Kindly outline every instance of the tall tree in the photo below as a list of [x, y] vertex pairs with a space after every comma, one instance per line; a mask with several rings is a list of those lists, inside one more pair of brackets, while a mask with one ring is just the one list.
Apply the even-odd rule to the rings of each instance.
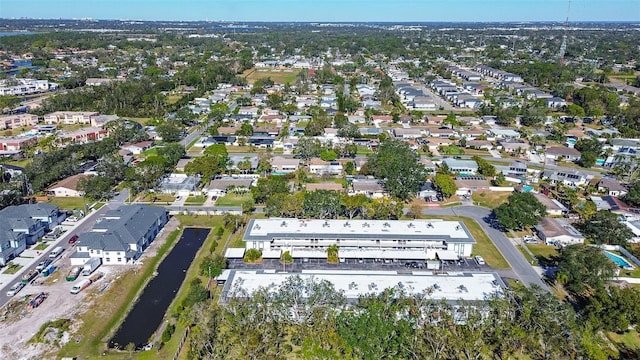
[[527, 227], [531, 227], [539, 223], [539, 222], [546, 213], [546, 208], [529, 192], [514, 193], [508, 197], [508, 201], [495, 209], [494, 210], [498, 223], [505, 229], [519, 230]]
[[393, 139], [387, 139], [380, 144], [377, 151], [369, 156], [367, 163], [368, 169], [376, 178], [380, 179], [385, 190], [392, 196], [400, 199], [406, 201], [414, 197], [422, 184], [426, 181], [426, 172], [424, 166], [419, 163], [419, 155], [409, 147], [408, 143]]
[[590, 240], [591, 242], [599, 244], [622, 245], [626, 245], [629, 240], [633, 237], [633, 234], [629, 227], [620, 222], [620, 216], [608, 210], [598, 211], [589, 218], [585, 219], [578, 224], [578, 227], [586, 238]]

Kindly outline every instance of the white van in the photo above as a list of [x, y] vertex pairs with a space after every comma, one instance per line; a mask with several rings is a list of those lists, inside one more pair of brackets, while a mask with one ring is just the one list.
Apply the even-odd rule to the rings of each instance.
[[59, 246], [54, 249], [54, 251], [53, 249], [49, 255], [49, 258], [55, 258], [59, 256], [64, 250], [65, 249], [60, 246]]
[[70, 294], [77, 294], [86, 288], [90, 285], [91, 285], [92, 281], [88, 279], [84, 279], [77, 284], [73, 286], [70, 292], [72, 293]]
[[18, 293], [25, 285], [25, 284], [21, 282], [17, 282], [19, 283], [16, 283], [8, 290], [7, 295], [8, 297], [12, 297]]

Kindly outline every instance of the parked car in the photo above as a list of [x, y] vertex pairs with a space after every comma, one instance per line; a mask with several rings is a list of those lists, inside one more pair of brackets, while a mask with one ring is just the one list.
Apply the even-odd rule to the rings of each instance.
[[474, 258], [478, 265], [485, 265], [486, 263], [482, 256], [478, 255], [474, 257]]
[[76, 234], [74, 234], [70, 239], [69, 237], [68, 243], [73, 245], [74, 244], [76, 243], [78, 239], [78, 235]]
[[79, 220], [78, 217], [74, 216], [71, 216], [66, 219], [66, 220], [70, 222], [77, 222]]
[[15, 296], [25, 285], [25, 284], [21, 282], [17, 282], [8, 290], [7, 295], [9, 297]]
[[51, 265], [52, 260], [50, 259], [46, 259], [42, 261], [36, 266], [36, 270], [41, 271], [45, 269], [50, 263]]

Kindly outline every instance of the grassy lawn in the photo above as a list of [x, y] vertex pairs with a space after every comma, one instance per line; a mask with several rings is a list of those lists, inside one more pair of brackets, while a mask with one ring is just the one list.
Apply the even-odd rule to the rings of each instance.
[[48, 248], [49, 246], [49, 244], [44, 242], [41, 242], [32, 249], [34, 250], [44, 250]]
[[299, 72], [299, 70], [292, 69], [289, 73], [282, 70], [260, 69], [259, 71], [255, 69], [250, 69], [246, 71], [240, 76], [244, 76], [249, 84], [253, 84], [256, 80], [269, 77], [275, 83], [279, 83], [284, 84], [288, 82], [290, 83], [294, 83]]
[[454, 145], [450, 145], [446, 146], [441, 146], [438, 150], [441, 154], [448, 155], [461, 155], [465, 154], [465, 150], [462, 148], [458, 146]]
[[545, 244], [526, 244], [527, 248], [532, 252], [542, 266], [553, 266], [557, 265], [557, 259], [559, 255], [559, 252], [557, 248], [553, 246], [549, 246]]
[[632, 351], [640, 349], [640, 334], [636, 331], [628, 331], [628, 332], [621, 334], [611, 332], [607, 333], [607, 337], [616, 344], [620, 351], [630, 350]]
[[[180, 231], [175, 229], [167, 238], [166, 242], [159, 248], [156, 256], [145, 261], [141, 268], [136, 271], [129, 271], [118, 277], [96, 302], [91, 311], [84, 312], [79, 318], [81, 326], [76, 333], [83, 335], [76, 340], [68, 342], [59, 352], [58, 356], [76, 356], [81, 355], [88, 358], [98, 357], [105, 349], [105, 344], [113, 333], [124, 319], [149, 279], [151, 279], [160, 262], [177, 241]], [[122, 358], [122, 353], [109, 354], [108, 358]]]
[[152, 193], [144, 196], [140, 201], [145, 202], [160, 202], [162, 203], [173, 202], [175, 201], [175, 197], [170, 194], [166, 194]]
[[216, 200], [216, 206], [241, 206], [243, 202], [251, 199], [251, 193], [238, 194], [232, 193], [228, 193], [228, 194]]
[[16, 166], [24, 168], [25, 167], [33, 161], [32, 159], [12, 160], [5, 160], [3, 159], [0, 163]]
[[228, 247], [231, 248], [245, 248], [245, 244], [243, 240], [243, 231], [240, 231], [234, 234], [233, 234]]
[[149, 156], [158, 155], [158, 149], [157, 147], [153, 147], [143, 152], [144, 155], [148, 157]]
[[166, 99], [166, 103], [170, 105], [174, 104], [175, 103], [182, 98], [182, 95], [172, 94], [173, 95], [168, 95]]
[[185, 204], [186, 205], [200, 205], [204, 204], [207, 198], [207, 197], [203, 195], [200, 195], [196, 196], [190, 196], [186, 199]]
[[50, 204], [59, 206], [60, 209], [64, 210], [85, 209], [85, 204], [89, 205], [90, 201], [87, 202], [83, 197], [49, 197], [48, 203]]
[[148, 122], [152, 120], [152, 118], [136, 118], [128, 117], [129, 120], [137, 122], [144, 126], [147, 125]]
[[365, 146], [357, 146], [357, 155], [368, 155], [373, 153], [373, 151], [369, 148]]
[[23, 265], [16, 264], [12, 262], [13, 263], [9, 263], [6, 268], [2, 273], [5, 274], [14, 274], [23, 267], [21, 266]]
[[477, 191], [472, 194], [472, 200], [480, 206], [481, 206], [493, 209], [506, 202], [508, 197], [511, 195], [511, 192], [503, 192], [481, 191]]
[[530, 255], [530, 253], [526, 251], [523, 247], [523, 245], [516, 245], [516, 247], [530, 264], [534, 264], [536, 263], [534, 258]]
[[476, 241], [473, 250], [473, 256], [480, 255], [483, 257], [487, 264], [496, 269], [506, 269], [510, 268], [508, 263], [476, 221], [468, 217], [446, 216], [429, 216], [429, 218], [440, 219], [452, 221], [463, 221], [469, 231]]

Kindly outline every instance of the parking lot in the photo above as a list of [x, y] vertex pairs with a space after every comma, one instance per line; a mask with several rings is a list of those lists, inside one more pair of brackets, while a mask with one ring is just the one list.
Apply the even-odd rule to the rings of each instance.
[[[294, 272], [299, 272], [303, 270], [358, 270], [381, 271], [409, 271], [419, 269], [421, 264], [424, 270], [428, 269], [425, 261], [405, 260], [360, 259], [343, 259], [338, 263], [328, 263], [326, 258], [310, 258], [308, 259], [295, 259], [293, 263], [284, 265], [280, 263], [279, 259], [263, 259], [261, 263], [253, 264], [246, 263], [241, 259], [229, 259], [228, 267], [232, 269], [264, 269]], [[441, 271], [494, 271], [487, 265], [479, 265], [474, 259], [463, 259], [456, 261], [440, 262], [441, 266]], [[414, 268], [405, 265], [415, 262], [419, 266]]]

